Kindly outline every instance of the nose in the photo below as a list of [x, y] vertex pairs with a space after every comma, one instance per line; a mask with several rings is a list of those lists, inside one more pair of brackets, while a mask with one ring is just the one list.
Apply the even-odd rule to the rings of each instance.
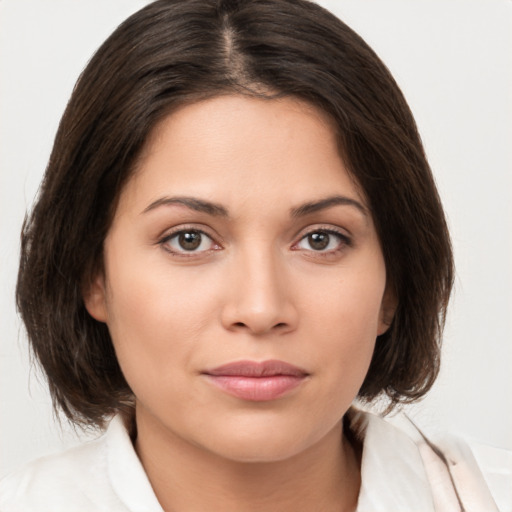
[[292, 291], [288, 285], [284, 262], [274, 255], [260, 251], [240, 256], [230, 271], [230, 283], [228, 297], [222, 309], [222, 323], [225, 328], [231, 331], [244, 331], [253, 335], [262, 335], [270, 333], [283, 334], [294, 330], [298, 322], [298, 313], [296, 308]]

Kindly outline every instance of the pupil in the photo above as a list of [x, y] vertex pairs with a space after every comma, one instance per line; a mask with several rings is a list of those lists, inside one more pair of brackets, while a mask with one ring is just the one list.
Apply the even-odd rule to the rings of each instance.
[[312, 248], [316, 250], [320, 250], [324, 249], [328, 246], [329, 242], [329, 235], [326, 233], [313, 233], [308, 236], [309, 243]]
[[197, 232], [188, 232], [179, 234], [179, 243], [182, 248], [186, 250], [192, 250], [196, 249], [200, 246], [201, 242], [201, 234]]

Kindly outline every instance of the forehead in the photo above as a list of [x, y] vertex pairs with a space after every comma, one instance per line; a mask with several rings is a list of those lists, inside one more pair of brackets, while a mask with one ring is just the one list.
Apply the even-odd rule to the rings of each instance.
[[164, 118], [151, 133], [139, 160], [136, 171], [122, 194], [133, 199], [155, 200], [164, 193], [175, 195], [199, 196], [234, 205], [263, 197], [276, 201], [286, 200], [290, 203], [301, 203], [308, 199], [340, 193], [349, 194], [363, 203], [363, 195], [354, 179], [348, 172], [340, 154], [338, 137], [333, 123], [327, 114], [306, 102], [290, 97], [275, 99], [265, 99], [234, 95], [225, 95], [181, 106]]

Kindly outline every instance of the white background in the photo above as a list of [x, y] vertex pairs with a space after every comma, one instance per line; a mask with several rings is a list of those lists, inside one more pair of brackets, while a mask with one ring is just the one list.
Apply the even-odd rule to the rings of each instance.
[[[512, 2], [508, 0], [325, 0], [321, 2], [362, 35], [388, 65], [406, 95], [417, 120], [436, 177], [452, 231], [457, 267], [456, 287], [446, 331], [442, 374], [428, 398], [408, 411], [424, 429], [451, 431], [489, 444], [512, 449], [512, 379], [510, 370], [512, 361], [512, 149], [512, 73], [510, 57], [512, 45]], [[30, 368], [25, 337], [14, 308], [19, 233], [25, 210], [30, 207], [48, 158], [57, 125], [76, 78], [93, 52], [123, 19], [148, 2], [137, 0], [0, 0], [0, 332], [0, 476], [27, 460], [80, 442], [67, 426], [63, 433], [53, 420], [49, 398], [38, 372]]]

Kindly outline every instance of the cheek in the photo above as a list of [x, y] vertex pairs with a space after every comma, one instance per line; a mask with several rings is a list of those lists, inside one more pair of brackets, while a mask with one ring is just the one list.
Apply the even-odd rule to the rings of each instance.
[[302, 286], [301, 295], [304, 299], [303, 310], [311, 312], [310, 316], [319, 328], [331, 338], [343, 339], [347, 343], [359, 344], [362, 339], [375, 339], [378, 333], [379, 320], [386, 281], [384, 263], [377, 259], [372, 265], [361, 265], [341, 269], [306, 283]]
[[384, 265], [379, 259], [371, 266], [367, 266], [366, 270], [346, 269], [337, 276], [325, 280], [322, 286], [311, 287], [303, 307], [308, 312], [307, 339], [316, 340], [317, 349], [312, 354], [318, 367], [329, 368], [325, 375], [329, 380], [329, 387], [338, 391], [339, 395], [349, 393], [356, 394], [365, 378], [373, 353], [378, 332], [381, 307], [385, 286], [385, 274]]
[[219, 288], [210, 280], [200, 279], [186, 272], [171, 272], [163, 257], [156, 258], [152, 261], [138, 256], [135, 250], [131, 256], [123, 257], [112, 250], [106, 258], [106, 266], [108, 270], [107, 297], [108, 326], [123, 373], [134, 390], [137, 386], [137, 381], [150, 375], [170, 382], [177, 374], [172, 368], [190, 368], [191, 357], [199, 342], [200, 334], [207, 323], [212, 321], [216, 313], [216, 295], [211, 291]]

